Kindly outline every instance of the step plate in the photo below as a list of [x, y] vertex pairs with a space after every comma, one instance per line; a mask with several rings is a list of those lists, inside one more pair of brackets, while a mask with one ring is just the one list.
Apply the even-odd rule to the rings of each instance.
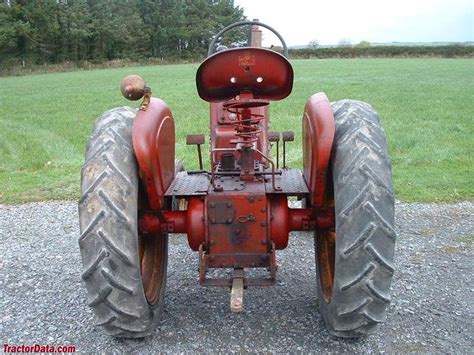
[[265, 186], [266, 192], [273, 194], [282, 194], [305, 197], [303, 195], [310, 193], [301, 171], [297, 169], [281, 169], [281, 175], [276, 175], [275, 180], [276, 186], [280, 187], [282, 190], [274, 191], [271, 180], [271, 176], [267, 176], [267, 180]]
[[182, 172], [179, 172], [166, 192], [165, 195], [167, 197], [177, 196], [178, 197], [193, 196], [206, 195], [208, 191], [210, 184], [210, 177], [205, 174], [193, 174], [189, 175], [186, 171]]

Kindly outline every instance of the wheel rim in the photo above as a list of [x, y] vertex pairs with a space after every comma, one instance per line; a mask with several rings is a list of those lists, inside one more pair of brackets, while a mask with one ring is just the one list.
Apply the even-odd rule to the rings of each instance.
[[168, 239], [167, 235], [148, 235], [148, 236], [139, 236], [139, 248], [142, 282], [146, 299], [150, 305], [155, 305], [159, 300], [165, 275], [167, 249]]
[[[336, 238], [335, 227], [334, 230], [323, 231], [316, 234], [316, 247], [318, 268], [321, 291], [325, 303], [330, 303], [332, 298], [335, 275], [335, 260]], [[324, 207], [327, 208], [335, 208], [334, 191], [332, 171], [331, 167], [328, 171], [326, 193]]]
[[332, 295], [334, 281], [335, 263], [335, 249], [336, 233], [332, 231], [327, 231], [317, 235], [317, 254], [319, 276], [321, 289], [325, 303], [330, 303]]
[[[140, 261], [141, 278], [145, 296], [148, 303], [152, 306], [156, 305], [159, 301], [164, 287], [164, 283], [166, 276], [168, 245], [168, 236], [161, 234], [153, 234], [149, 235], [138, 235], [138, 249]], [[138, 210], [150, 210], [143, 184], [139, 183], [138, 206]]]

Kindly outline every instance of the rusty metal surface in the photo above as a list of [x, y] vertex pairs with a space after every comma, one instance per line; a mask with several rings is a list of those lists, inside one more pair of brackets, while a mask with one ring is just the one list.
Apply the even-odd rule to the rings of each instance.
[[229, 110], [230, 109], [236, 109], [255, 108], [260, 107], [267, 106], [269, 105], [269, 101], [265, 100], [255, 99], [251, 98], [253, 99], [241, 100], [230, 100], [226, 101], [223, 103], [223, 107]]
[[208, 202], [208, 219], [210, 224], [230, 224], [235, 223], [236, 211], [232, 202], [228, 201], [229, 202]]
[[143, 111], [147, 110], [150, 104], [152, 92], [150, 87], [146, 86], [145, 80], [141, 77], [137, 75], [129, 75], [122, 79], [120, 87], [122, 95], [127, 99], [133, 101], [140, 100], [143, 96], [143, 100], [140, 105], [139, 110]]
[[242, 273], [237, 275], [243, 277], [243, 285], [245, 288], [251, 286], [273, 286], [276, 281], [276, 275], [277, 267], [275, 253], [275, 246], [272, 242], [271, 248], [269, 253], [261, 255], [260, 267], [265, 267], [269, 272], [267, 277], [245, 277], [244, 269], [238, 266], [235, 269], [232, 265], [227, 268], [234, 268], [234, 275], [228, 279], [227, 277], [221, 278], [207, 278], [208, 265], [211, 256], [206, 253], [201, 245], [199, 249], [199, 278], [201, 286], [226, 287], [232, 287], [235, 276], [235, 271], [242, 270]]
[[301, 196], [309, 193], [308, 187], [300, 170], [296, 169], [281, 169], [281, 175], [276, 174], [275, 177], [276, 181], [276, 185], [282, 189], [280, 190], [274, 190], [271, 182], [269, 178], [265, 185], [267, 193], [278, 194], [283, 194], [297, 196]]
[[182, 172], [179, 172], [165, 193], [165, 196], [169, 197], [176, 196], [193, 196], [206, 195], [209, 188], [210, 183], [210, 179], [208, 175], [204, 174], [193, 174], [189, 175], [186, 171]]
[[269, 259], [270, 245], [268, 233], [267, 201], [263, 183], [257, 182], [246, 183], [245, 193], [239, 192], [210, 192], [207, 198], [207, 208], [208, 236], [204, 250], [208, 257], [206, 263], [207, 267], [216, 268], [231, 267], [236, 268], [269, 266]]
[[268, 134], [268, 140], [271, 142], [279, 142], [280, 140], [280, 132], [276, 131], [269, 131]]
[[134, 101], [141, 99], [145, 93], [146, 84], [145, 80], [141, 77], [137, 75], [129, 75], [122, 79], [120, 87], [121, 92], [124, 97], [129, 100]]
[[230, 304], [230, 308], [232, 312], [236, 313], [241, 312], [243, 304], [244, 278], [244, 274], [243, 269], [234, 269], [233, 279], [231, 293]]
[[144, 90], [143, 100], [141, 104], [140, 105], [139, 110], [144, 111], [146, 111], [150, 105], [152, 92], [151, 93], [151, 88], [147, 87], [145, 87]]
[[294, 141], [294, 132], [292, 131], [284, 131], [282, 134], [283, 141], [286, 142]]
[[188, 134], [186, 137], [186, 144], [189, 145], [200, 145], [205, 143], [205, 135], [203, 134]]
[[[210, 103], [211, 145], [211, 150], [218, 148], [235, 148], [235, 144], [230, 142], [236, 141], [237, 137], [234, 123], [237, 118], [236, 114], [229, 111], [223, 107], [223, 103]], [[257, 149], [268, 155], [269, 147], [267, 136], [269, 116], [268, 106], [261, 106], [250, 109], [253, 115], [257, 115], [266, 118], [259, 121], [257, 125], [261, 132], [258, 138], [257, 145]], [[212, 166], [215, 166], [216, 162], [220, 160], [221, 153], [217, 153], [215, 157], [215, 161], [212, 161]]]

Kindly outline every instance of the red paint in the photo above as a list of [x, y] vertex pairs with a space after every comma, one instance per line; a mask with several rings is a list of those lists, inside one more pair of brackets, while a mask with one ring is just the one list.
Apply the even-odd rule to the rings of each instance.
[[203, 220], [204, 210], [204, 201], [200, 198], [190, 198], [187, 211], [166, 211], [159, 213], [152, 211], [143, 212], [139, 214], [138, 223], [138, 230], [140, 235], [151, 235], [153, 234], [160, 235], [164, 233], [186, 233], [188, 237], [188, 242], [192, 250], [198, 251], [199, 247], [205, 240], [205, 225]]
[[162, 100], [152, 97], [148, 109], [144, 111], [139, 110], [134, 121], [132, 130], [133, 144], [136, 158], [139, 166], [141, 179], [146, 188], [148, 200], [151, 208], [158, 213], [165, 207], [164, 195], [174, 178], [175, 162], [175, 131], [173, 117], [168, 107]]
[[[293, 78], [293, 70], [291, 65], [285, 57], [273, 51], [260, 48], [236, 48], [216, 53], [205, 60], [200, 66], [196, 75], [196, 81], [199, 96], [204, 100], [210, 102], [220, 102], [232, 99], [241, 92], [252, 92], [257, 99], [272, 100], [280, 100], [288, 96], [292, 92]], [[251, 61], [242, 61], [242, 57], [253, 57]]]
[[288, 210], [289, 212], [287, 197], [283, 195], [276, 195], [271, 198], [269, 205], [270, 215], [269, 213], [270, 227], [270, 233], [272, 241], [275, 243], [275, 248], [278, 250], [285, 249], [288, 244], [289, 225]]
[[206, 216], [204, 200], [200, 198], [194, 198], [189, 199], [187, 213], [187, 228], [186, 230], [188, 238], [188, 243], [192, 250], [197, 251], [199, 250], [199, 246], [204, 243], [205, 239], [205, 218]]
[[[211, 136], [211, 149], [222, 148], [235, 148], [237, 145], [230, 143], [237, 139], [235, 128], [232, 124], [233, 121], [229, 118], [230, 113], [224, 109], [223, 104], [225, 103], [210, 103], [210, 114]], [[262, 133], [259, 135], [257, 143], [257, 149], [266, 154], [268, 154], [269, 148], [267, 136], [269, 119], [268, 106], [264, 106], [251, 109], [252, 114], [261, 115], [266, 118], [257, 123]], [[216, 161], [220, 160], [221, 153], [217, 152], [214, 159]]]
[[[257, 182], [252, 182], [247, 184], [245, 191], [218, 193], [220, 192], [210, 192], [207, 198], [207, 221], [208, 237], [204, 248], [209, 257], [209, 267], [217, 267], [252, 267], [269, 264], [265, 256], [271, 252], [271, 246], [267, 233], [267, 204], [264, 184]], [[264, 259], [262, 265], [262, 255]]]
[[[290, 231], [334, 230], [334, 211], [327, 195], [329, 162], [335, 133], [335, 121], [329, 101], [324, 93], [315, 94], [307, 102], [303, 118], [303, 145], [304, 177], [310, 192], [306, 197], [311, 208], [290, 209], [286, 195], [275, 193], [282, 190], [276, 186], [273, 163], [267, 157], [269, 152], [268, 131], [269, 121], [268, 100], [281, 100], [291, 93], [293, 81], [293, 71], [288, 61], [278, 53], [260, 48], [240, 48], [217, 53], [205, 60], [199, 68], [196, 77], [198, 92], [201, 98], [210, 102], [211, 170], [210, 176], [212, 183], [205, 196], [186, 195], [188, 206], [186, 211], [169, 211], [164, 195], [174, 178], [175, 146], [175, 132], [172, 114], [164, 102], [152, 97], [147, 111], [139, 111], [133, 125], [133, 144], [140, 171], [140, 176], [145, 187], [149, 206], [139, 214], [138, 227], [140, 234], [186, 233], [191, 250], [200, 251], [201, 259], [201, 280], [208, 267], [217, 268], [269, 267], [274, 265], [274, 250], [287, 248]], [[240, 171], [233, 170], [234, 160], [230, 160], [231, 168], [216, 169], [223, 153], [234, 155], [236, 166], [240, 166]], [[190, 142], [202, 142], [201, 136], [190, 137]], [[274, 181], [271, 189], [263, 179]]]
[[312, 206], [319, 208], [324, 206], [327, 181], [327, 175], [330, 158], [335, 132], [335, 121], [331, 106], [325, 93], [318, 93], [310, 97], [305, 107], [303, 119], [303, 174], [311, 193], [310, 200]]

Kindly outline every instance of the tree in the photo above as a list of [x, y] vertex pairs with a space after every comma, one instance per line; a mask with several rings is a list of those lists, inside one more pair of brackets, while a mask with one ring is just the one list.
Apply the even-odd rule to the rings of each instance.
[[316, 39], [314, 39], [309, 42], [308, 47], [312, 49], [316, 49], [320, 47], [320, 44], [318, 40]]
[[[92, 60], [98, 61], [125, 58], [137, 59], [151, 57], [161, 57], [167, 59], [199, 59], [203, 57], [212, 38], [221, 28], [234, 22], [244, 20], [243, 9], [234, 5], [234, 0], [36, 0], [0, 0], [0, 65], [11, 64], [22, 60], [32, 64], [45, 63], [55, 63], [71, 60], [75, 61]], [[247, 40], [248, 28], [232, 31], [219, 41], [231, 46]]]
[[362, 41], [358, 44], [357, 43], [356, 47], [365, 48], [369, 47], [371, 46], [370, 42], [364, 40]]
[[339, 47], [351, 47], [352, 45], [350, 40], [344, 38], [340, 40], [338, 44]]

